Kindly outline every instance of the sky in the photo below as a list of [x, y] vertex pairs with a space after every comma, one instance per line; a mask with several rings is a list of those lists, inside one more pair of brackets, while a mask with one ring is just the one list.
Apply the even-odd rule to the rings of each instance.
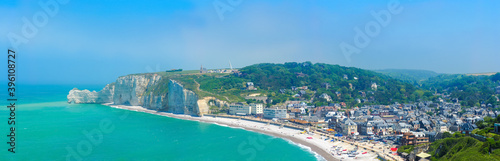
[[[202, 64], [204, 68], [229, 68], [229, 61], [235, 69], [258, 63], [276, 63], [309, 61], [355, 67], [366, 69], [417, 69], [430, 70], [441, 73], [469, 73], [500, 72], [500, 9], [500, 1], [414, 0], [377, 0], [373, 1], [349, 0], [160, 0], [139, 1], [125, 0], [87, 0], [83, 1], [69, 0], [1, 0], [0, 5], [0, 47], [4, 50], [13, 49], [17, 52], [16, 61], [18, 82], [29, 84], [103, 84], [113, 82], [117, 77], [129, 74], [162, 71], [170, 69], [198, 70]], [[4, 55], [1, 62], [7, 62]]]

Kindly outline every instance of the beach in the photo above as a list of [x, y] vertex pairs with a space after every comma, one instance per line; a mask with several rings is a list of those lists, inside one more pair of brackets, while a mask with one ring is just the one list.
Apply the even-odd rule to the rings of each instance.
[[[327, 160], [331, 161], [344, 160], [377, 160], [377, 154], [368, 150], [365, 150], [361, 148], [358, 150], [359, 154], [356, 158], [347, 156], [347, 154], [337, 155], [338, 154], [332, 155], [332, 146], [339, 146], [348, 151], [354, 150], [355, 146], [341, 141], [337, 141], [332, 142], [331, 140], [317, 134], [307, 133], [301, 134], [302, 131], [297, 129], [282, 127], [276, 125], [259, 122], [240, 119], [221, 117], [206, 116], [200, 117], [162, 112], [147, 109], [140, 106], [129, 106], [121, 105], [103, 104], [115, 108], [147, 113], [164, 116], [181, 119], [188, 120], [198, 121], [217, 124], [223, 126], [228, 126], [234, 128], [241, 128], [250, 131], [256, 132], [281, 138], [296, 144], [304, 148], [309, 150], [315, 154], [319, 160]], [[362, 154], [363, 152], [367, 152], [366, 154]]]

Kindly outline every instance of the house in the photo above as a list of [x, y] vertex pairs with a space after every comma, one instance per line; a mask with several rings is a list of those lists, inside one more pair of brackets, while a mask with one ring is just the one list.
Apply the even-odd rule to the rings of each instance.
[[303, 77], [307, 75], [301, 72], [297, 72], [295, 73], [297, 77]]
[[434, 129], [437, 133], [438, 132], [442, 133], [447, 132], [449, 131], [447, 126], [444, 122], [440, 121], [438, 121], [435, 125], [434, 127], [436, 128]]
[[473, 130], [477, 128], [478, 127], [474, 124], [470, 122], [467, 122], [463, 124], [460, 127], [460, 131], [462, 134], [469, 135], [471, 134]]
[[332, 99], [328, 94], [324, 93], [320, 95], [319, 98], [322, 98], [329, 102], [333, 100]]
[[373, 132], [373, 124], [372, 126], [371, 122], [362, 122], [358, 123], [358, 132], [363, 135], [371, 135], [375, 134]]
[[407, 132], [409, 133], [404, 133], [402, 138], [401, 141], [401, 145], [418, 145], [430, 142], [428, 137], [425, 137], [425, 133], [419, 132]]
[[323, 83], [320, 85], [324, 88], [328, 89], [332, 86], [328, 83]]
[[323, 123], [326, 121], [324, 120], [326, 119], [315, 116], [304, 116], [300, 119], [303, 120], [308, 121], [310, 123], [316, 124]]
[[413, 126], [413, 130], [421, 129], [420, 128], [420, 122], [415, 120], [416, 121], [412, 121], [411, 124]]
[[436, 139], [439, 133], [435, 132], [422, 132], [424, 133], [426, 137], [428, 137], [430, 142], [432, 142], [436, 141]]
[[496, 94], [500, 94], [500, 86], [499, 86], [497, 87], [496, 88]]
[[343, 76], [344, 79], [348, 79], [348, 77], [345, 73]]
[[396, 130], [396, 133], [401, 134], [402, 134], [410, 132], [410, 129], [413, 127], [410, 125], [402, 122], [395, 125], [397, 126]]
[[335, 112], [338, 110], [334, 107], [330, 106], [320, 106], [322, 107], [317, 107], [314, 112], [316, 116], [322, 117], [326, 117], [326, 113], [327, 114], [330, 112]]
[[430, 123], [430, 122], [424, 119], [422, 119], [420, 120], [421, 126], [422, 127], [426, 129], [424, 130], [431, 131], [432, 129]]
[[494, 123], [494, 132], [498, 134], [500, 134], [500, 123]]
[[254, 87], [254, 83], [252, 82], [247, 82], [246, 84], [247, 90], [258, 90]]
[[346, 119], [342, 125], [342, 132], [346, 135], [358, 135], [359, 133], [357, 131], [357, 124], [353, 121], [350, 119]]
[[309, 89], [308, 88], [308, 86], [301, 86], [303, 87], [298, 87], [298, 89], [305, 90]]
[[300, 90], [298, 94], [301, 96], [305, 95], [306, 93], [306, 91], [304, 90]]
[[372, 83], [371, 87], [373, 90], [377, 90], [378, 86], [376, 83]]
[[374, 126], [374, 133], [377, 135], [381, 136], [388, 135], [389, 133], [388, 127], [389, 125], [383, 121], [375, 121], [373, 122]]
[[295, 117], [296, 118], [301, 116], [301, 110], [299, 109], [291, 109], [289, 115], [290, 118]]
[[483, 109], [482, 109], [478, 111], [477, 114], [478, 115], [485, 115], [489, 114], [487, 110]]

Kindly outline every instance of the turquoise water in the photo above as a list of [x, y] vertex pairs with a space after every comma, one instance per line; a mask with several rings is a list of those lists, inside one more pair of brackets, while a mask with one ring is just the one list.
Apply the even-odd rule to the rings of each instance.
[[[112, 108], [103, 105], [83, 104], [69, 104], [65, 102], [67, 93], [74, 86], [25, 86], [18, 89], [18, 106], [16, 110], [16, 151], [14, 155], [7, 151], [10, 146], [6, 144], [8, 131], [7, 120], [9, 114], [6, 107], [5, 95], [0, 95], [2, 99], [0, 101], [4, 107], [0, 109], [0, 118], [5, 121], [0, 122], [1, 143], [0, 160], [68, 160], [76, 160], [80, 159], [87, 160], [235, 160], [239, 161], [248, 160], [296, 160], [300, 161], [317, 160], [315, 155], [300, 147], [285, 140], [244, 130], [200, 122], [183, 120], [143, 113]], [[98, 90], [104, 86], [78, 86], [84, 88]]]

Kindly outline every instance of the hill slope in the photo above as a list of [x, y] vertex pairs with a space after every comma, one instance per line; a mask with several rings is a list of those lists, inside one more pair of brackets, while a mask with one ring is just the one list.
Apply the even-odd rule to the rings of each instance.
[[487, 151], [482, 151], [486, 146], [490, 146], [485, 143], [470, 137], [462, 137], [458, 138], [448, 138], [436, 141], [432, 143], [429, 149], [429, 152], [432, 156], [431, 160], [441, 160], [446, 161], [444, 160], [471, 161], [486, 161], [484, 160], [492, 161], [496, 161], [500, 160], [499, 149], [495, 150], [489, 156]]
[[422, 81], [426, 80], [432, 77], [438, 76], [439, 74], [433, 71], [423, 70], [419, 70], [401, 69], [387, 69], [383, 70], [375, 70], [375, 71], [389, 76], [393, 78], [401, 80], [407, 82], [417, 85], [418, 84]]
[[[315, 98], [324, 93], [330, 95], [334, 102], [345, 102], [353, 106], [357, 104], [355, 100], [360, 99], [372, 100], [371, 103], [375, 103], [388, 104], [396, 102], [403, 102], [414, 101], [423, 97], [423, 91], [418, 91], [413, 85], [396, 80], [382, 74], [367, 70], [357, 68], [326, 64], [319, 63], [313, 64], [309, 62], [300, 63], [292, 62], [281, 64], [273, 64], [267, 63], [251, 65], [240, 69], [241, 75], [237, 76], [241, 80], [247, 80], [252, 82], [260, 89], [281, 101], [286, 99], [290, 99], [290, 91], [282, 94], [278, 92], [281, 89], [291, 89], [292, 86], [300, 87], [301, 86], [308, 86], [309, 90], [317, 91], [313, 95]], [[325, 82], [331, 85], [327, 90], [324, 86]], [[372, 88], [372, 85], [376, 85], [376, 88]], [[315, 101], [322, 101], [320, 98]]]
[[[265, 63], [252, 65], [239, 69], [239, 73], [234, 74], [224, 73], [210, 73], [202, 74], [189, 71], [177, 72], [159, 72], [165, 77], [163, 80], [173, 79], [182, 83], [184, 87], [195, 92], [202, 97], [207, 96], [212, 96], [230, 102], [237, 102], [252, 101], [244, 98], [249, 95], [256, 95], [267, 96], [272, 102], [272, 104], [277, 104], [289, 100], [301, 100], [312, 101], [317, 105], [326, 105], [329, 103], [336, 103], [345, 102], [349, 107], [358, 106], [362, 104], [390, 104], [396, 102], [400, 103], [414, 101], [421, 99], [426, 99], [432, 96], [430, 93], [416, 88], [411, 84], [400, 81], [379, 73], [363, 69], [326, 64], [319, 63], [315, 64], [308, 62], [301, 63], [291, 62], [292, 63], [276, 64]], [[296, 97], [300, 90], [292, 90], [293, 86], [298, 87], [307, 86], [306, 93]], [[246, 90], [246, 82], [253, 82], [257, 90]], [[318, 97], [323, 94], [331, 95], [331, 102]], [[167, 84], [161, 83], [157, 88], [165, 88]], [[328, 89], [324, 86], [326, 82], [330, 85]], [[165, 90], [159, 89], [151, 92], [160, 92]], [[361, 104], [359, 100], [363, 100]]]
[[462, 75], [458, 74], [454, 75], [441, 75], [433, 77], [428, 80], [422, 82], [422, 88], [434, 91], [441, 93], [445, 93], [449, 94], [453, 98], [457, 98], [461, 101], [463, 105], [468, 106], [479, 106], [480, 103], [490, 103], [493, 105], [500, 103], [496, 101], [495, 94], [495, 88], [500, 86], [500, 73], [489, 76], [482, 76]]

